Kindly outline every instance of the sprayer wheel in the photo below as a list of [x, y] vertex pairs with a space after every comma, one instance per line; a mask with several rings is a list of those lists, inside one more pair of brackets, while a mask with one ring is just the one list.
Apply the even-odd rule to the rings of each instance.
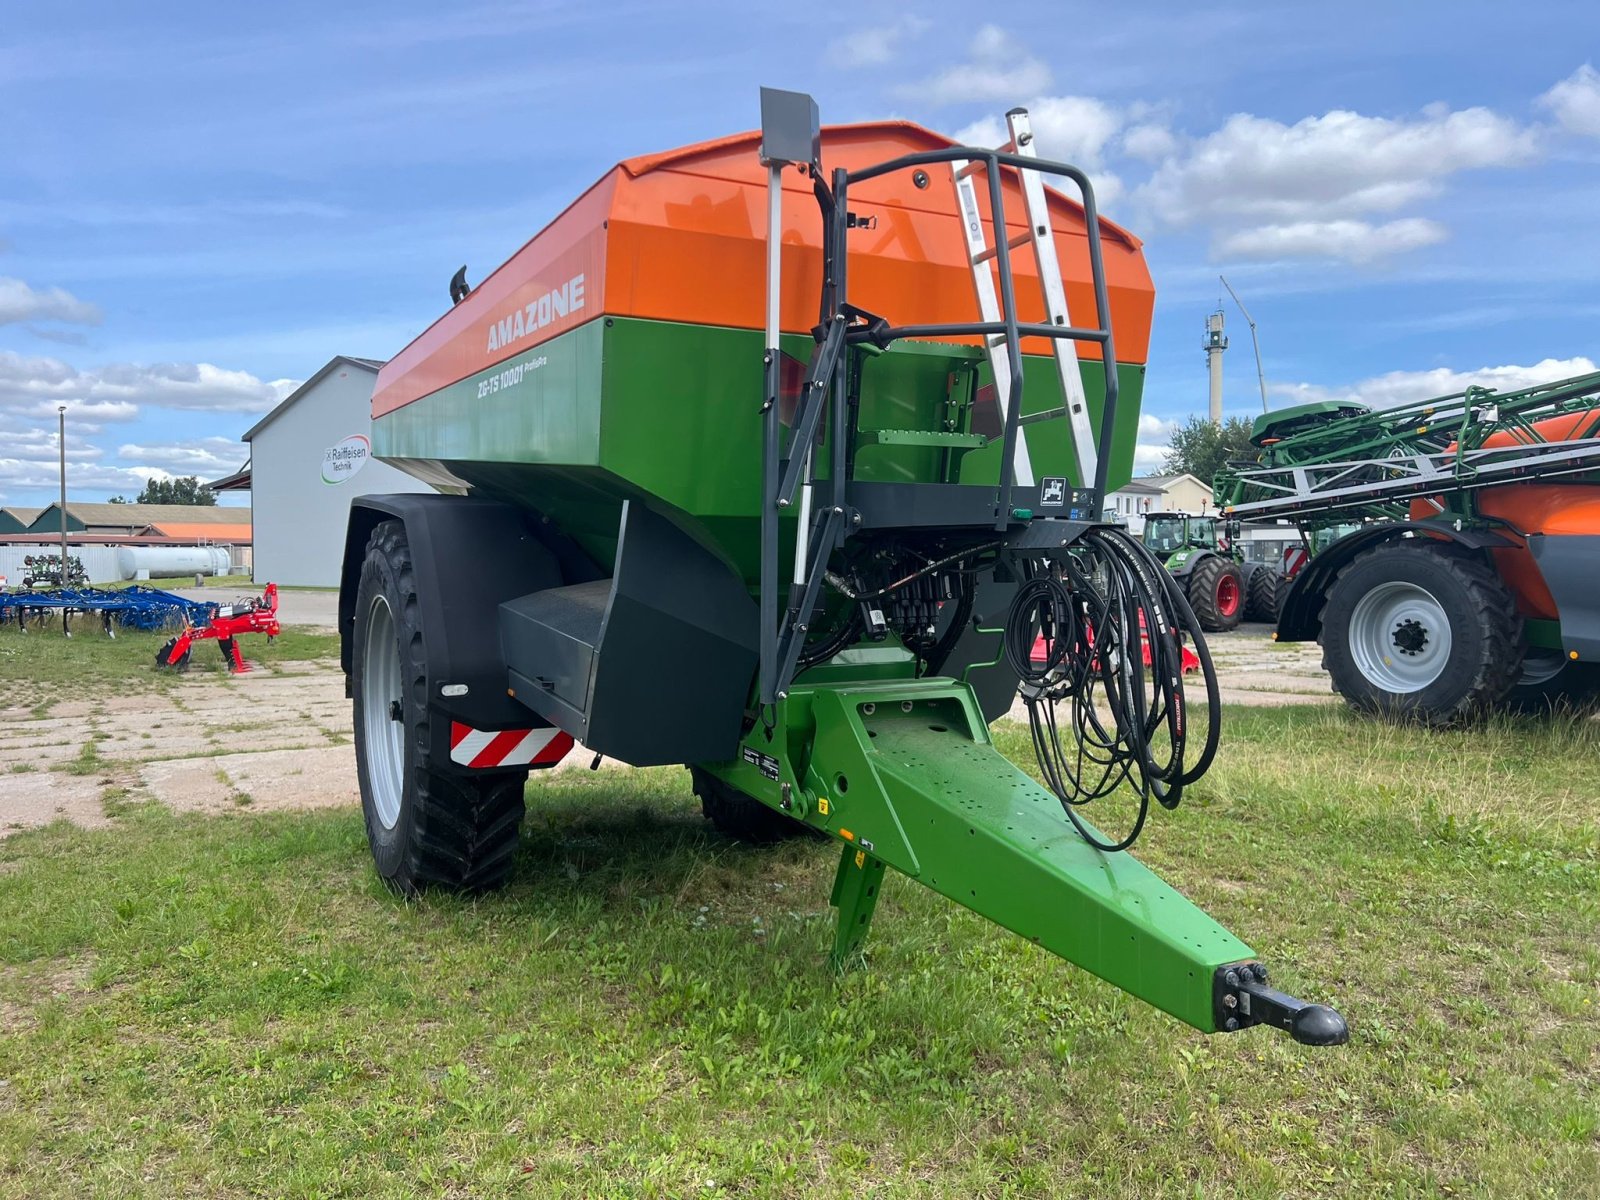
[[422, 626], [413, 565], [404, 523], [391, 519], [378, 525], [370, 538], [359, 581], [353, 633], [352, 701], [358, 781], [368, 839], [379, 876], [396, 892], [409, 896], [431, 887], [462, 891], [483, 891], [503, 884], [510, 874], [524, 811], [526, 769], [465, 776], [436, 761], [426, 693], [427, 632]]
[[794, 837], [814, 835], [810, 827], [765, 805], [698, 767], [689, 767], [694, 792], [701, 800], [703, 815], [721, 832], [736, 839], [756, 844], [771, 844]]
[[1359, 554], [1337, 574], [1321, 612], [1319, 641], [1333, 688], [1356, 710], [1444, 727], [1469, 720], [1498, 705], [1522, 675], [1525, 649], [1522, 621], [1507, 585], [1482, 557], [1459, 547], [1428, 538], [1388, 542]]

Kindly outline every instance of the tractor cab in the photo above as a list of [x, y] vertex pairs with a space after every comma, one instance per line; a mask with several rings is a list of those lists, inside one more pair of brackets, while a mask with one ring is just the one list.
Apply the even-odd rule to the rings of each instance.
[[1183, 513], [1160, 513], [1147, 515], [1145, 522], [1143, 539], [1146, 546], [1157, 556], [1169, 556], [1186, 549], [1217, 550], [1219, 545], [1217, 519], [1212, 516], [1196, 516]]

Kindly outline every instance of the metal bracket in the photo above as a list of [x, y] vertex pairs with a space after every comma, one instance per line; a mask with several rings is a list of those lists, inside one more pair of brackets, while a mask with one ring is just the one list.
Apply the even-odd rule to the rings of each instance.
[[1268, 987], [1266, 968], [1258, 962], [1239, 962], [1218, 967], [1213, 982], [1214, 1012], [1217, 1030], [1230, 1032], [1256, 1025], [1270, 1025], [1287, 1031], [1294, 1040], [1304, 1045], [1327, 1046], [1344, 1044], [1349, 1038], [1348, 1025], [1340, 1014], [1330, 1007], [1303, 1001]]

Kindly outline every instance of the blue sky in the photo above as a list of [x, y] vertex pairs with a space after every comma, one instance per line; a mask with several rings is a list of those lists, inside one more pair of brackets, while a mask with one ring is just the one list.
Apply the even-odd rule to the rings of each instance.
[[[904, 116], [949, 133], [996, 140], [997, 115], [1017, 102], [1031, 107], [1044, 154], [1078, 161], [1100, 180], [1105, 210], [1143, 238], [1159, 295], [1140, 460], [1153, 467], [1169, 424], [1206, 405], [1200, 330], [1226, 272], [1259, 323], [1273, 402], [1355, 392], [1381, 402], [1455, 389], [1474, 379], [1504, 386], [1591, 368], [1599, 310], [1600, 6], [1576, 3], [1192, 4], [881, 5], [855, 0], [829, 28], [820, 5], [288, 3], [265, 4], [11, 3], [0, 26], [0, 504], [46, 503], [55, 492], [55, 405], [68, 403], [72, 490], [84, 500], [131, 492], [156, 473], [220, 475], [243, 462], [239, 434], [333, 353], [388, 358], [446, 307], [446, 280], [463, 261], [479, 279], [618, 159], [754, 126], [760, 84], [811, 91], [828, 122]], [[1245, 323], [1228, 308], [1227, 410], [1243, 415], [1260, 410]]]

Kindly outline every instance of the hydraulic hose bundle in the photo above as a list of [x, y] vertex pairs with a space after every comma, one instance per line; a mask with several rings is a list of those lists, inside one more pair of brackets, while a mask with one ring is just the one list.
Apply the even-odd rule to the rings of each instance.
[[[1144, 827], [1152, 798], [1170, 810], [1179, 804], [1184, 787], [1202, 777], [1215, 755], [1220, 728], [1220, 702], [1214, 667], [1192, 609], [1173, 579], [1139, 542], [1117, 527], [1090, 528], [1058, 562], [1033, 564], [1011, 605], [1005, 627], [1005, 658], [1019, 676], [1040, 771], [1079, 834], [1102, 851], [1120, 851], [1134, 844]], [[1138, 813], [1130, 830], [1118, 841], [1105, 840], [1077, 814], [1078, 807], [1111, 794], [1126, 784], [1138, 798]], [[1206, 691], [1205, 727], [1195, 756], [1181, 659], [1185, 635], [1192, 637]], [[1071, 745], [1063, 747], [1057, 706], [1065, 704]]]

